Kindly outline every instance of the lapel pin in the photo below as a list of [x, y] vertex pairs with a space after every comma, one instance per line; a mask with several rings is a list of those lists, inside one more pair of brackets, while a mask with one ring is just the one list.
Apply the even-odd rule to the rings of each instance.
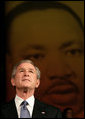
[[43, 112], [40, 113], [45, 114], [44, 110]]

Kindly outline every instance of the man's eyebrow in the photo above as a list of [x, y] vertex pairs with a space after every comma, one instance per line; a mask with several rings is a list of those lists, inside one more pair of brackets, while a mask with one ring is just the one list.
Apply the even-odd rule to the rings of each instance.
[[24, 68], [20, 68], [17, 70], [24, 70]]
[[45, 50], [45, 48], [43, 46], [39, 45], [31, 45], [31, 47], [37, 50]]
[[40, 51], [46, 50], [44, 49], [46, 48], [41, 45], [37, 45], [31, 44], [33, 45], [27, 45], [27, 47], [24, 47], [23, 51], [28, 50], [34, 49], [37, 50], [42, 50]]
[[29, 68], [30, 71], [34, 71], [34, 69], [33, 68]]
[[59, 49], [63, 49], [68, 47], [76, 43], [75, 41], [68, 41], [70, 42], [66, 42], [61, 45]]

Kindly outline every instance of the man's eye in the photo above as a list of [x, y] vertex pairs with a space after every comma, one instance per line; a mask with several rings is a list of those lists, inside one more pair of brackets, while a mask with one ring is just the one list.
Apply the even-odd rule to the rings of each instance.
[[29, 72], [34, 73], [34, 72], [30, 70]]
[[71, 56], [77, 56], [81, 55], [82, 51], [81, 49], [70, 49], [72, 50], [67, 50], [65, 53], [66, 55]]
[[20, 70], [20, 72], [24, 72], [24, 70]]
[[42, 54], [31, 54], [33, 55], [28, 55], [23, 58], [28, 59], [26, 58], [34, 59], [40, 59], [44, 58], [44, 55]]
[[42, 54], [36, 54], [32, 56], [36, 59], [44, 58], [43, 57], [45, 56]]

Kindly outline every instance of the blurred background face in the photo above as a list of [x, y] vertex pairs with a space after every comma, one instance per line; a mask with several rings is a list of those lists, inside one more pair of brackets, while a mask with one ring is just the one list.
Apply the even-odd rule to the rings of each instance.
[[39, 68], [41, 72], [41, 83], [37, 91], [36, 90], [35, 96], [39, 98], [42, 101], [60, 108], [63, 109], [67, 107], [72, 107], [75, 112], [79, 111], [83, 107], [84, 81], [84, 71], [83, 50], [83, 33], [79, 25], [75, 19], [67, 12], [62, 10], [48, 9], [50, 10], [37, 11], [33, 11], [25, 13], [17, 17], [13, 22], [11, 26], [9, 37], [10, 41], [10, 45], [11, 57], [12, 64], [22, 59], [30, 59], [34, 61], [35, 63]]
[[68, 110], [66, 116], [68, 118], [72, 118], [72, 114], [73, 116], [72, 111], [73, 110]]

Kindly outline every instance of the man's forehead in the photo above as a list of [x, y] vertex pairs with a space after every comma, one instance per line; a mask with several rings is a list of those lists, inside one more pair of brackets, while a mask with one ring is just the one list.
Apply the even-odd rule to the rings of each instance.
[[[65, 40], [69, 39], [69, 36], [72, 37], [71, 39], [76, 39], [73, 36], [76, 36], [81, 33], [81, 31], [80, 27], [78, 23], [73, 16], [66, 11], [62, 9], [46, 9], [44, 10], [37, 10], [26, 12], [22, 14], [17, 17], [16, 18], [13, 22], [11, 26], [10, 43], [12, 48], [12, 50], [14, 46], [17, 50], [18, 49], [22, 47], [23, 44], [23, 47], [31, 43], [37, 44], [38, 43], [44, 44], [48, 44], [48, 42], [51, 42], [51, 38], [55, 45], [57, 43], [58, 39], [62, 41], [64, 41], [61, 39], [65, 39]], [[15, 46], [16, 44], [16, 48]]]
[[[68, 13], [67, 13], [63, 14], [61, 12], [61, 16], [59, 13], [57, 17], [56, 12], [57, 11], [53, 10], [50, 11], [53, 13], [53, 17], [47, 10], [47, 13], [45, 13], [45, 17], [44, 18], [44, 14], [42, 11], [42, 16], [39, 11], [39, 13], [41, 16], [39, 17], [37, 12], [38, 19], [34, 13], [32, 14], [37, 18], [35, 18], [31, 20], [31, 19], [29, 16], [27, 19], [26, 15], [27, 16], [26, 14], [24, 18], [23, 16], [17, 19], [16, 20], [11, 28], [10, 44], [11, 49], [17, 50], [17, 53], [19, 49], [19, 53], [23, 47], [28, 47], [29, 49], [29, 45], [32, 44], [38, 44], [45, 45], [46, 47], [50, 45], [55, 45], [60, 43], [60, 44], [65, 41], [65, 42], [69, 40], [73, 40], [77, 39], [78, 42], [78, 38], [80, 41], [81, 30], [79, 26], [76, 22], [72, 16], [71, 18]], [[21, 23], [20, 21], [20, 18], [21, 18]], [[67, 17], [67, 14], [69, 15]], [[21, 54], [23, 52], [22, 50]], [[28, 14], [30, 13], [25, 13]], [[52, 11], [56, 11], [54, 12]], [[68, 17], [69, 16], [69, 19], [68, 18]], [[47, 14], [49, 15], [46, 15]], [[23, 17], [23, 20], [22, 18]]]
[[18, 65], [17, 69], [25, 68], [34, 69], [36, 68], [30, 63], [24, 62], [26, 63], [22, 63]]
[[[11, 23], [13, 23], [12, 25], [13, 27], [13, 24], [16, 25], [12, 22], [18, 19], [20, 24], [24, 22], [25, 20], [26, 24], [27, 24], [28, 21], [29, 25], [30, 24], [32, 23], [37, 20], [39, 23], [40, 17], [41, 17], [42, 20], [43, 22], [44, 20], [45, 19], [45, 21], [48, 16], [48, 19], [46, 20], [50, 19], [52, 19], [52, 16], [54, 20], [55, 19], [57, 18], [53, 17], [54, 13], [55, 14], [54, 10], [56, 10], [56, 14], [55, 17], [56, 15], [58, 20], [58, 17], [58, 16], [63, 16], [63, 15], [65, 16], [69, 16], [64, 14], [62, 15], [60, 15], [59, 11], [66, 12], [76, 20], [76, 23], [77, 21], [79, 26], [83, 28], [82, 25], [81, 21], [78, 15], [68, 6], [64, 4], [60, 3], [56, 1], [57, 2], [53, 1], [50, 2], [46, 1], [48, 2], [40, 1], [42, 2], [36, 1], [38, 2], [24, 2], [24, 3], [19, 5], [12, 10], [7, 16], [7, 20], [6, 18], [7, 23], [7, 27], [8, 27], [12, 24]], [[26, 14], [29, 13], [28, 18]], [[43, 16], [44, 19], [43, 19], [42, 19], [41, 15], [42, 16]], [[62, 17], [59, 19], [59, 22], [62, 18]], [[17, 21], [16, 26], [18, 23]], [[49, 13], [46, 12], [49, 11]], [[45, 14], [40, 14], [43, 13]], [[58, 14], [57, 13], [58, 10]], [[69, 19], [68, 17], [67, 19]], [[21, 23], [20, 21], [21, 19]], [[27, 21], [26, 23], [26, 19]], [[31, 23], [30, 22], [31, 20]], [[50, 24], [51, 26], [51, 23]]]
[[[54, 34], [57, 34], [58, 37], [58, 34], [64, 33], [66, 30], [66, 33], [68, 33], [67, 31], [71, 32], [74, 31], [78, 31], [78, 28], [80, 33], [81, 28], [80, 30], [79, 26], [76, 21], [69, 13], [64, 11], [63, 13], [59, 9], [59, 12], [54, 9], [50, 9], [45, 11], [44, 12], [42, 11], [37, 11], [33, 12], [31, 11], [30, 13], [28, 12], [22, 15], [21, 15], [17, 18], [16, 19], [13, 23], [11, 27], [11, 34], [10, 38], [14, 39], [14, 41], [16, 41], [20, 39], [20, 41], [24, 39], [26, 40], [27, 39], [28, 41], [28, 37], [30, 39], [32, 39], [34, 36], [35, 38], [40, 39], [40, 38], [42, 34], [46, 36], [46, 34], [51, 32], [52, 34], [48, 34], [49, 35], [48, 36], [52, 35], [52, 38]], [[36, 37], [37, 33], [39, 35]]]
[[34, 10], [27, 12], [24, 13], [18, 16], [14, 19], [13, 24], [15, 23], [17, 23], [15, 24], [20, 23], [21, 20], [22, 23], [26, 23], [27, 24], [28, 22], [28, 25], [30, 21], [30, 23], [35, 22], [33, 23], [40, 22], [44, 22], [45, 24], [46, 20], [49, 21], [55, 20], [59, 21], [57, 20], [61, 21], [59, 20], [67, 19], [67, 17], [69, 21], [69, 18], [73, 18], [73, 17], [69, 12], [62, 9], [47, 9], [45, 10]]
[[50, 29], [56, 30], [57, 29], [61, 31], [62, 31], [62, 30], [67, 28], [68, 30], [68, 27], [76, 26], [76, 24], [78, 28], [79, 26], [79, 25], [73, 17], [72, 15], [71, 15], [67, 12], [63, 10], [49, 9], [48, 10], [36, 11], [38, 10], [34, 11], [27, 12], [17, 17], [13, 22], [11, 26], [11, 36], [13, 32], [14, 33], [18, 33], [18, 34], [22, 32], [26, 35], [26, 33], [33, 32], [34, 30], [34, 32], [39, 30], [40, 31], [45, 28], [46, 29], [47, 27], [47, 31]]

